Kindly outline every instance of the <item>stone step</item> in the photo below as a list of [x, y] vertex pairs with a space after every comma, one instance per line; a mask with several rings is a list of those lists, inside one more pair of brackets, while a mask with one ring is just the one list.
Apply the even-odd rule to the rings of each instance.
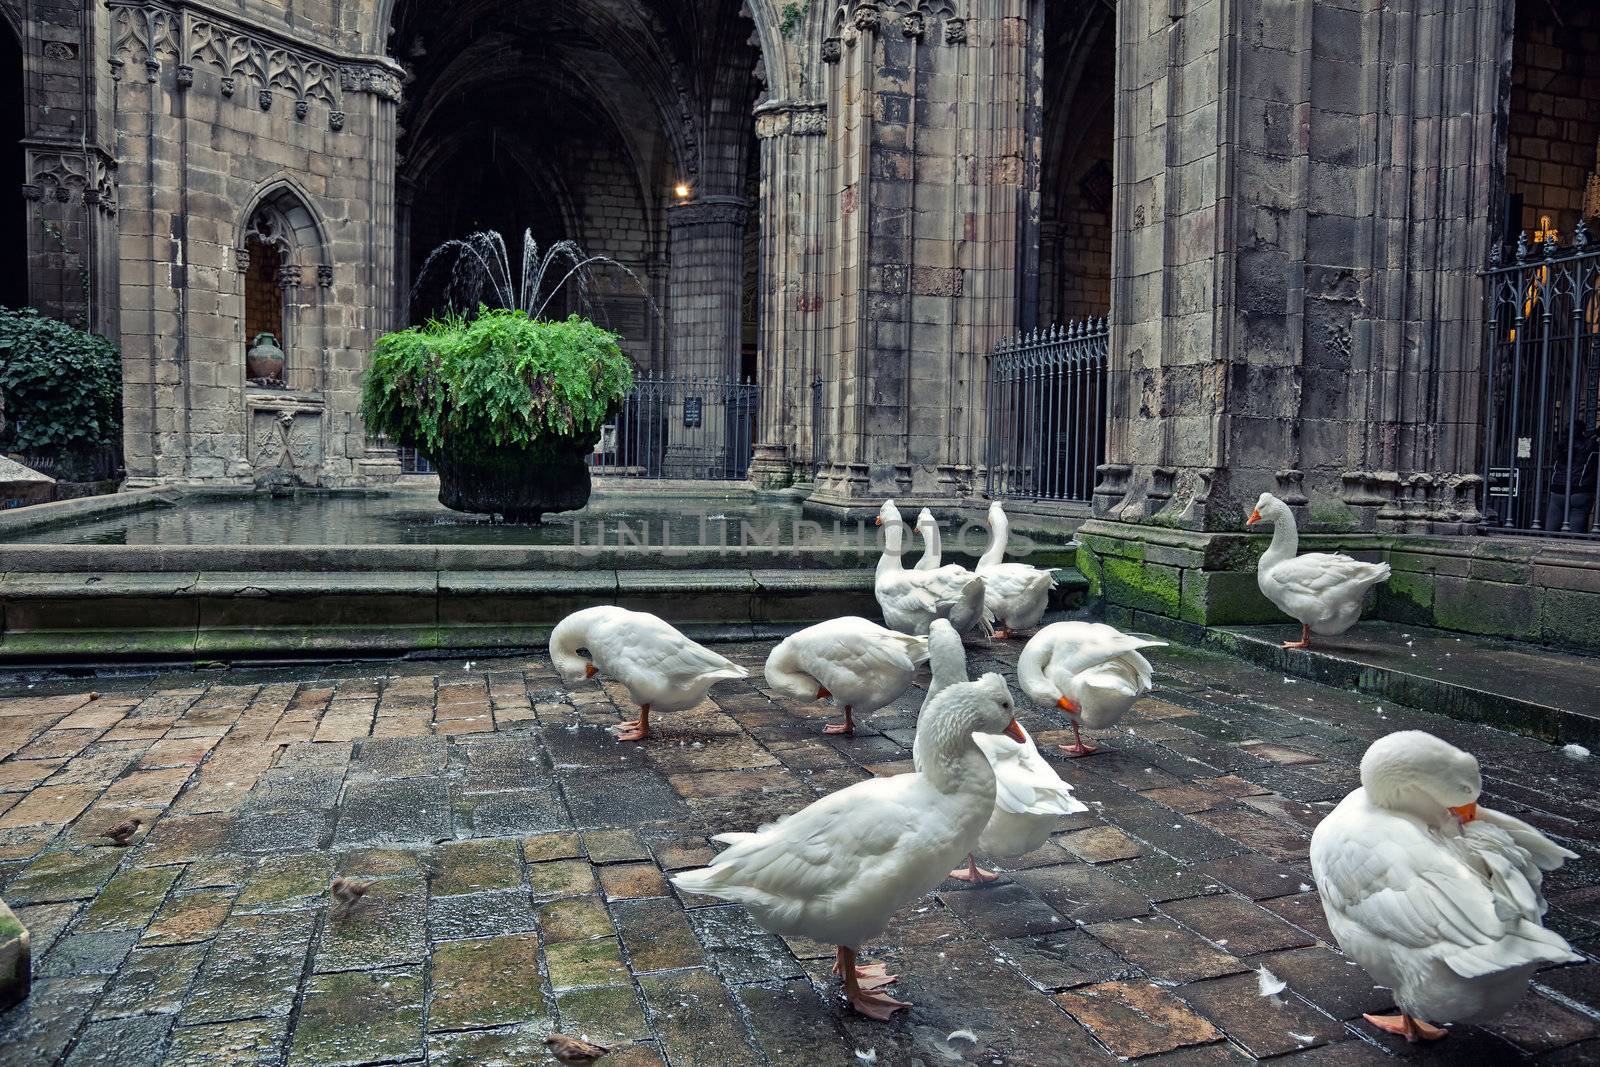
[[1600, 746], [1600, 657], [1536, 645], [1375, 620], [1364, 621], [1338, 637], [1320, 638], [1313, 634], [1311, 649], [1284, 649], [1281, 642], [1299, 639], [1299, 626], [1290, 620], [1280, 624], [1205, 628], [1134, 612], [1127, 625], [1224, 651], [1284, 674], [1370, 694], [1465, 721], [1485, 723], [1554, 742]]
[[[800, 627], [847, 614], [878, 619], [871, 569], [758, 568], [534, 570], [189, 571], [12, 573], [0, 577], [0, 662], [14, 664], [281, 657], [326, 657], [430, 651], [507, 650], [541, 647], [555, 623], [572, 611], [602, 603], [656, 613], [699, 640], [749, 640], [780, 636]], [[1056, 607], [1081, 603], [1088, 584], [1076, 571], [1059, 573]]]

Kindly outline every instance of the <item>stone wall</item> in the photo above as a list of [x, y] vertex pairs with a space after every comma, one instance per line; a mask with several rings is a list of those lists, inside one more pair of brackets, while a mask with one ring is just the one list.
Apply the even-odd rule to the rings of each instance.
[[1550, 226], [1569, 236], [1584, 209], [1586, 185], [1600, 163], [1600, 115], [1593, 102], [1600, 99], [1600, 10], [1593, 4], [1570, 0], [1560, 3], [1525, 1], [1517, 4], [1507, 126], [1506, 192], [1522, 197], [1520, 217], [1508, 220], [1513, 228], [1533, 231], [1543, 228], [1541, 220], [1548, 218]]
[[[254, 23], [193, 8], [131, 1], [104, 9], [109, 93], [118, 136], [120, 301], [125, 390], [125, 452], [130, 484], [279, 480], [318, 485], [356, 484], [389, 467], [380, 454], [371, 453], [358, 413], [360, 378], [374, 338], [388, 326], [393, 224], [392, 112], [399, 93], [398, 72], [387, 62], [326, 52], [321, 42], [339, 4], [298, 7], [292, 31], [277, 5], [256, 4], [263, 21]], [[245, 380], [244, 280], [249, 261], [245, 238], [266, 217], [279, 248], [288, 389], [261, 388]]]

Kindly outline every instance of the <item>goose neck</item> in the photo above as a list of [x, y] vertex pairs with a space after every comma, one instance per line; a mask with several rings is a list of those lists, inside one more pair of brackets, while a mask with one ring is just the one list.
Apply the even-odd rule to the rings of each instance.
[[1270, 565], [1283, 561], [1297, 555], [1298, 543], [1297, 529], [1292, 512], [1285, 507], [1280, 514], [1274, 516], [1274, 527], [1271, 542], [1262, 559]]
[[899, 521], [883, 525], [884, 541], [883, 551], [877, 566], [878, 574], [902, 570], [901, 561], [903, 550], [903, 526]]
[[985, 549], [978, 562], [978, 568], [990, 567], [1003, 562], [1007, 545], [1009, 532], [1009, 521], [1004, 514], [998, 512], [991, 515], [989, 539]]

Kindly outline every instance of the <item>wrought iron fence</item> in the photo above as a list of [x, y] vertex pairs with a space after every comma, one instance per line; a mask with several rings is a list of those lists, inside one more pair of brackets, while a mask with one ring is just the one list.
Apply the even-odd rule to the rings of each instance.
[[824, 392], [825, 387], [823, 379], [818, 374], [811, 385], [811, 420], [810, 424], [811, 442], [811, 472], [814, 481], [824, 462], [824, 443], [822, 431]]
[[429, 460], [417, 449], [413, 447], [398, 447], [397, 451], [403, 474], [427, 475], [436, 473]]
[[637, 374], [633, 391], [625, 400], [617, 418], [606, 425], [589, 461], [594, 472], [623, 477], [735, 480], [746, 478], [755, 439], [759, 394], [758, 385], [729, 376], [701, 377], [670, 377], [647, 371]]
[[1591, 243], [1586, 226], [1580, 222], [1571, 245], [1561, 248], [1553, 231], [1530, 244], [1526, 233], [1520, 236], [1512, 262], [1502, 263], [1498, 247], [1485, 274], [1488, 303], [1482, 472], [1485, 486], [1485, 527], [1492, 531], [1600, 538], [1600, 511], [1595, 505], [1600, 467], [1600, 446], [1595, 435], [1600, 404], [1600, 244]]
[[987, 494], [992, 498], [1091, 501], [1096, 467], [1104, 461], [1106, 412], [1105, 380], [1109, 348], [1109, 329], [1105, 318], [1094, 318], [1001, 340], [990, 359], [989, 374]]

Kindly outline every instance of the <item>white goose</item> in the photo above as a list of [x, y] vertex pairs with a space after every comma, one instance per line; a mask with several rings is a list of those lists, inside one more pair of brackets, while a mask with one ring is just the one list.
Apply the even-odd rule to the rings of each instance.
[[917, 772], [861, 781], [755, 832], [722, 834], [715, 839], [731, 845], [706, 867], [676, 875], [672, 880], [679, 889], [744, 904], [761, 927], [779, 935], [802, 936], [837, 946], [835, 972], [841, 975], [849, 1005], [870, 1018], [885, 1020], [906, 1005], [881, 991], [896, 980], [882, 965], [858, 966], [859, 946], [882, 932], [897, 909], [937, 887], [952, 865], [972, 848], [988, 819], [995, 797], [994, 775], [973, 737], [977, 733], [1021, 734], [1013, 716], [1013, 702], [1003, 677], [990, 673], [978, 682], [950, 686], [922, 713], [914, 740]]
[[985, 581], [985, 603], [996, 619], [995, 638], [1009, 637], [1015, 631], [1033, 629], [1048, 608], [1050, 590], [1056, 585], [1055, 568], [1040, 568], [1025, 564], [1004, 562], [1009, 533], [1009, 522], [1000, 501], [993, 501], [988, 509], [989, 541], [984, 552], [977, 562], [976, 571]]
[[[682, 711], [699, 703], [718, 680], [747, 678], [748, 670], [693, 641], [657, 616], [613, 606], [601, 606], [581, 610], [564, 618], [552, 631], [549, 646], [552, 660], [564, 683], [570, 686], [601, 673], [622, 683], [641, 710], [639, 719], [618, 725], [617, 741], [636, 741], [648, 738], [650, 711]], [[587, 649], [587, 659], [578, 653]]]
[[986, 634], [992, 630], [992, 618], [984, 608], [984, 581], [966, 569], [954, 564], [927, 571], [907, 571], [901, 565], [904, 525], [899, 512], [891, 499], [883, 504], [875, 522], [884, 529], [885, 546], [876, 569], [875, 595], [888, 626], [905, 633], [925, 635], [934, 618], [948, 618], [961, 634], [981, 628]]
[[1543, 875], [1576, 856], [1525, 822], [1478, 805], [1482, 777], [1475, 757], [1421, 730], [1387, 734], [1369, 747], [1360, 765], [1362, 786], [1350, 794], [1314, 829], [1309, 858], [1329, 925], [1342, 948], [1380, 984], [1393, 990], [1400, 1015], [1365, 1017], [1379, 1028], [1411, 1040], [1444, 1038], [1446, 1031], [1427, 1022], [1484, 1021], [1504, 1013], [1521, 997], [1534, 970], [1550, 964], [1581, 961], [1563, 938], [1540, 925], [1547, 906], [1540, 892]]
[[770, 687], [806, 700], [831, 698], [844, 706], [844, 723], [825, 726], [826, 734], [853, 734], [855, 713], [869, 714], [893, 702], [910, 686], [919, 665], [928, 659], [928, 637], [902, 634], [860, 617], [842, 617], [808, 627], [786, 638], [772, 650], [765, 664], [765, 677]]
[[924, 538], [924, 553], [913, 569], [919, 571], [937, 570], [941, 566], [942, 552], [941, 536], [939, 526], [930, 509], [923, 508], [917, 518], [916, 533]]
[[1247, 521], [1248, 526], [1264, 521], [1274, 525], [1272, 541], [1257, 565], [1258, 586], [1265, 597], [1282, 611], [1303, 624], [1301, 640], [1283, 643], [1284, 648], [1308, 648], [1311, 632], [1330, 637], [1345, 632], [1359, 620], [1366, 590], [1387, 580], [1392, 570], [1387, 563], [1366, 563], [1338, 553], [1309, 553], [1297, 556], [1298, 536], [1292, 509], [1270, 493], [1263, 493]]
[[1166, 646], [1163, 640], [1125, 634], [1103, 623], [1073, 621], [1050, 624], [1037, 632], [1026, 645], [1017, 664], [1019, 686], [1041, 706], [1054, 706], [1068, 713], [1076, 743], [1059, 747], [1062, 752], [1075, 757], [1089, 754], [1097, 750], [1081, 741], [1080, 726], [1099, 730], [1117, 723], [1136, 699], [1152, 690], [1153, 669], [1139, 649]]
[[[1088, 810], [1038, 751], [1030, 735], [1018, 724], [1019, 740], [1007, 735], [977, 734], [973, 738], [987, 758], [996, 778], [996, 799], [991, 815], [978, 841], [977, 851], [1001, 859], [1017, 858], [1035, 850], [1049, 838], [1060, 817]], [[928, 642], [933, 676], [923, 708], [945, 688], [967, 680], [965, 653], [961, 640], [948, 623], [938, 619], [931, 627]], [[996, 881], [999, 875], [978, 866], [974, 856], [969, 852], [966, 866], [949, 872], [951, 877], [978, 884]]]

